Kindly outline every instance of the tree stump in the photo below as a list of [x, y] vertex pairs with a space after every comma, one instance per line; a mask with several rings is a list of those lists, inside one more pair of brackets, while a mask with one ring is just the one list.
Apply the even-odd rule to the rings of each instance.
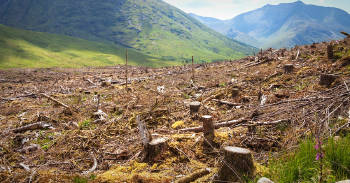
[[328, 45], [327, 48], [327, 55], [328, 59], [333, 59], [334, 58], [333, 45]]
[[193, 102], [191, 102], [190, 105], [190, 112], [191, 114], [196, 113], [199, 111], [201, 103], [197, 101]]
[[239, 89], [237, 88], [233, 88], [231, 91], [231, 96], [233, 97], [237, 97], [239, 94]]
[[168, 149], [168, 145], [167, 143], [168, 139], [166, 138], [157, 138], [148, 143], [148, 144], [144, 149], [144, 156], [143, 161], [146, 162], [153, 162], [157, 161], [161, 159], [161, 155]]
[[203, 123], [203, 132], [205, 140], [204, 141], [204, 145], [209, 147], [213, 146], [214, 138], [215, 138], [214, 131], [214, 126], [212, 118], [213, 117], [209, 115], [205, 115], [203, 116], [202, 116], [201, 120]]
[[221, 169], [220, 169], [216, 178], [217, 182], [228, 181], [228, 182], [232, 181], [233, 182], [243, 182], [243, 177], [248, 177], [250, 178], [254, 176], [255, 170], [252, 157], [250, 150], [242, 148], [229, 146], [227, 146], [223, 148], [224, 154], [224, 159], [222, 163], [223, 163]]
[[285, 74], [293, 72], [294, 68], [295, 67], [291, 64], [285, 64], [283, 68], [284, 68], [284, 73], [287, 73]]
[[329, 74], [321, 74], [319, 84], [325, 86], [329, 86], [336, 80], [337, 76]]

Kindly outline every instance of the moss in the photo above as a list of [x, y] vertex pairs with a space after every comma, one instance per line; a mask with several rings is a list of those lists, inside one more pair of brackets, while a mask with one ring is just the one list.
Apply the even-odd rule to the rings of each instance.
[[184, 121], [178, 121], [174, 123], [173, 123], [171, 127], [174, 129], [177, 129], [185, 127], [184, 126]]
[[98, 175], [96, 180], [98, 181], [107, 182], [169, 182], [173, 179], [169, 176], [165, 174], [166, 172], [155, 173], [151, 172], [151, 168], [155, 166], [149, 167], [149, 165], [145, 163], [140, 163], [135, 161], [131, 161], [128, 165], [118, 165], [100, 175]]

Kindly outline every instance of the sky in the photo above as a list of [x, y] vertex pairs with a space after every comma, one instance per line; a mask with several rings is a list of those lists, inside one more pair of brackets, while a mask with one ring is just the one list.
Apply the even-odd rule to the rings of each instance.
[[[188, 13], [194, 13], [201, 16], [212, 17], [224, 20], [226, 19], [230, 19], [242, 13], [249, 11], [254, 10], [263, 6], [267, 4], [275, 5], [281, 3], [285, 3], [294, 2], [297, 0], [162, 0]], [[311, 4], [330, 7], [336, 7], [344, 10], [350, 13], [350, 0], [301, 0], [306, 4]]]

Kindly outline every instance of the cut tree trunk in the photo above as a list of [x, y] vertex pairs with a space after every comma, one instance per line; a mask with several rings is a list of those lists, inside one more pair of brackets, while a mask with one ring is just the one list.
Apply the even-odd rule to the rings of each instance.
[[191, 114], [196, 113], [199, 111], [201, 103], [197, 101], [193, 102], [191, 102], [190, 105], [190, 112]]
[[233, 88], [231, 91], [231, 96], [233, 97], [237, 97], [239, 94], [239, 89], [237, 88]]
[[329, 74], [321, 74], [320, 79], [320, 80], [319, 84], [325, 86], [329, 86], [336, 80], [337, 76]]
[[333, 49], [333, 45], [328, 45], [327, 48], [327, 55], [328, 59], [333, 59], [334, 57]]
[[250, 178], [254, 176], [255, 170], [255, 169], [251, 153], [248, 149], [241, 148], [237, 147], [227, 146], [223, 148], [224, 157], [221, 168], [219, 171], [215, 181], [213, 182], [224, 182], [222, 181], [228, 182], [232, 181], [233, 182], [243, 182], [243, 177], [247, 177]]
[[207, 146], [211, 146], [213, 143], [215, 137], [214, 132], [214, 127], [213, 123], [212, 116], [206, 115], [204, 116], [202, 116], [201, 121], [202, 119], [203, 127], [203, 132], [205, 140], [204, 141], [204, 145]]
[[284, 67], [284, 73], [292, 73], [294, 69], [294, 66], [291, 64], [288, 64], [284, 65], [283, 69]]
[[168, 139], [166, 138], [157, 138], [148, 143], [148, 144], [145, 150], [144, 148], [145, 153], [144, 162], [154, 162], [160, 160], [163, 153], [164, 152], [168, 150], [168, 145], [167, 143]]

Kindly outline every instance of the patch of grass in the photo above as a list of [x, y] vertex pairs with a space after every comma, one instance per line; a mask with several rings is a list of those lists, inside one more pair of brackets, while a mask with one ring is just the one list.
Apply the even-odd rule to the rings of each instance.
[[44, 131], [40, 131], [39, 133], [39, 137], [36, 139], [35, 143], [40, 145], [41, 148], [46, 151], [54, 144], [54, 133], [45, 133]]
[[[321, 161], [317, 161], [315, 158], [317, 152], [314, 147], [315, 145], [314, 139], [308, 138], [301, 143], [297, 151], [285, 155], [279, 159], [274, 159], [270, 161], [269, 170], [264, 176], [272, 179], [277, 182], [284, 182], [288, 183], [299, 182], [317, 182], [320, 171], [320, 165]], [[325, 155], [322, 160], [323, 170], [322, 169], [323, 177], [323, 181], [331, 183], [336, 181], [348, 179], [350, 178], [350, 133], [346, 137], [336, 140], [332, 138], [328, 140], [326, 144], [322, 146]]]
[[328, 143], [325, 149], [326, 154], [325, 152], [326, 159], [329, 163], [330, 167], [332, 171], [332, 175], [334, 175], [337, 180], [345, 179], [349, 179], [350, 177], [350, 134], [347, 135], [347, 136], [339, 140], [329, 139]]
[[79, 129], [88, 129], [93, 128], [93, 126], [90, 119], [86, 120], [83, 121], [78, 123], [80, 124], [77, 125], [79, 125]]
[[88, 183], [88, 179], [83, 177], [82, 177], [77, 176], [73, 178], [73, 182], [76, 183]]
[[[111, 43], [96, 42], [65, 36], [53, 34], [29, 31], [8, 27], [0, 24], [0, 69], [17, 68], [43, 68], [56, 67], [75, 68], [93, 66], [93, 67], [106, 66], [111, 66], [125, 63], [125, 48]], [[128, 61], [130, 65], [138, 65], [155, 67], [166, 66], [179, 65], [181, 62], [164, 60], [138, 52], [133, 49], [128, 49]]]

